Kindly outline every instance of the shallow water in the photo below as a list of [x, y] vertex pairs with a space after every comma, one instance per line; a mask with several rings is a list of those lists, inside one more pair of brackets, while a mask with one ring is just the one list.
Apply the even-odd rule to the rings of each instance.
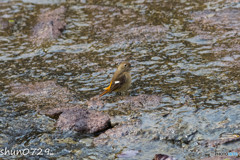
[[[89, 1], [64, 1], [60, 0], [44, 1], [25, 0], [21, 1], [0, 1], [0, 17], [9, 22], [9, 27], [0, 31], [0, 116], [0, 149], [5, 147], [18, 149], [29, 148], [35, 148], [50, 149], [53, 155], [45, 154], [41, 157], [49, 158], [98, 159], [118, 159], [117, 154], [124, 150], [141, 151], [137, 154], [127, 159], [152, 159], [155, 154], [162, 153], [172, 155], [180, 159], [198, 159], [205, 156], [206, 152], [214, 152], [210, 149], [202, 147], [195, 142], [199, 140], [217, 139], [222, 132], [240, 133], [240, 116], [239, 71], [238, 67], [229, 67], [229, 62], [233, 61], [232, 55], [217, 56], [213, 51], [213, 43], [217, 42], [219, 37], [203, 37], [192, 31], [189, 25], [194, 24], [193, 13], [209, 9], [221, 10], [227, 8], [234, 8], [239, 9], [240, 3], [233, 1], [166, 1]], [[129, 60], [133, 66], [132, 73], [133, 83], [129, 93], [133, 96], [143, 94], [156, 94], [162, 96], [162, 104], [156, 108], [142, 109], [137, 113], [131, 112], [125, 115], [114, 115], [114, 120], [120, 116], [120, 121], [127, 121], [132, 116], [136, 116], [141, 122], [140, 129], [137, 125], [131, 129], [136, 132], [137, 137], [131, 136], [114, 141], [110, 141], [107, 145], [99, 146], [94, 146], [92, 142], [97, 135], [81, 135], [71, 132], [61, 132], [54, 127], [55, 120], [43, 115], [38, 114], [34, 109], [25, 108], [25, 102], [10, 97], [11, 88], [9, 84], [54, 80], [59, 84], [70, 89], [76, 96], [76, 103], [81, 103], [98, 94], [107, 86], [117, 65], [123, 60]], [[67, 28], [57, 40], [38, 46], [33, 45], [29, 40], [34, 23], [41, 9], [48, 8], [56, 8], [64, 5], [67, 9], [66, 18]], [[239, 142], [219, 148], [221, 152], [226, 152], [239, 146]], [[183, 137], [198, 132], [193, 138], [184, 142]], [[102, 109], [109, 113], [113, 104], [109, 103]], [[16, 158], [13, 156], [8, 156], [0, 155], [1, 158]], [[115, 113], [122, 108], [114, 107]], [[163, 131], [170, 127], [169, 133]], [[27, 158], [35, 158], [38, 156], [34, 155]], [[238, 55], [235, 50], [234, 55]], [[164, 116], [166, 111], [168, 116]]]

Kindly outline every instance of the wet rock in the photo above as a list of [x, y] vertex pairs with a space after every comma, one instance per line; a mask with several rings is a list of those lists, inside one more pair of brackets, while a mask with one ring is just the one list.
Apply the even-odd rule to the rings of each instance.
[[[164, 139], [164, 143], [169, 142], [170, 144], [174, 144], [180, 146], [185, 146], [191, 143], [195, 137], [198, 132], [198, 127], [191, 124], [198, 120], [194, 115], [190, 113], [186, 113], [183, 116], [179, 117], [179, 113], [186, 110], [186, 108], [181, 108], [180, 111], [176, 111], [168, 116], [166, 117], [162, 116], [158, 113], [156, 116], [156, 110], [152, 111], [147, 109], [147, 107], [143, 110], [148, 112], [148, 114], [142, 117], [141, 114], [136, 113], [137, 110], [129, 114], [133, 114], [133, 116], [127, 114], [127, 120], [124, 119], [125, 115], [123, 115], [122, 121], [119, 121], [117, 125], [96, 137], [93, 142], [96, 146], [101, 145], [119, 145], [129, 143], [137, 144], [146, 142], [150, 140], [154, 143], [159, 143]], [[154, 129], [148, 129], [154, 125]], [[156, 123], [157, 119], [160, 122]], [[194, 108], [191, 109], [194, 111]]]
[[[192, 123], [187, 121], [187, 117], [185, 120], [185, 117], [177, 119], [173, 118], [172, 124], [170, 125], [163, 125], [160, 127], [161, 129], [160, 133], [162, 138], [168, 141], [176, 144], [181, 146], [182, 145], [189, 144], [194, 138], [198, 131], [198, 129], [196, 126], [192, 125]], [[195, 122], [195, 118], [192, 118], [195, 116], [188, 116], [191, 117]], [[168, 119], [167, 121], [164, 123], [167, 123]], [[183, 118], [184, 120], [184, 122], [183, 123]], [[170, 115], [169, 118], [171, 117]]]
[[119, 105], [119, 108], [127, 108], [125, 107], [132, 109], [130, 110], [134, 110], [145, 109], [150, 108], [148, 109], [157, 107], [161, 104], [162, 100], [162, 97], [157, 95], [156, 95], [140, 94], [142, 95], [134, 96], [122, 96], [110, 97], [105, 97], [105, 101], [101, 102], [104, 103], [115, 102], [118, 107]]
[[167, 155], [161, 154], [156, 154], [153, 160], [177, 160], [177, 159]]
[[153, 95], [141, 94], [142, 95], [134, 96], [119, 96], [109, 97], [111, 96], [101, 97], [101, 98], [98, 96], [93, 97], [85, 103], [88, 105], [88, 108], [95, 109], [102, 109], [107, 105], [111, 105], [112, 102], [116, 107], [117, 105], [119, 109], [122, 109], [127, 108], [133, 110], [148, 109], [152, 109], [159, 106], [161, 104], [162, 98], [162, 97], [157, 95]]
[[[101, 134], [97, 137], [95, 138], [93, 143], [96, 145], [115, 144], [119, 143], [123, 143], [123, 141], [129, 141], [127, 142], [133, 141], [134, 143], [136, 136], [149, 136], [149, 134], [153, 135], [153, 133], [150, 133], [142, 131], [141, 126], [142, 128], [142, 122], [141, 118], [137, 116], [140, 110], [152, 110], [158, 107], [162, 100], [161, 96], [153, 95], [141, 94], [143, 95], [136, 96], [130, 97], [132, 96], [122, 96], [110, 97], [106, 96], [101, 98], [105, 101], [98, 100], [100, 99], [96, 98], [97, 101], [101, 101], [104, 105], [104, 106], [109, 105], [112, 109], [115, 105], [114, 109], [115, 110], [111, 109], [107, 112], [113, 116], [111, 122], [114, 127]], [[112, 107], [111, 102], [114, 103]], [[127, 118], [127, 120], [125, 116], [129, 117]], [[93, 107], [94, 109], [94, 105], [92, 105]], [[130, 115], [133, 114], [132, 116]]]
[[59, 107], [63, 106], [68, 102], [74, 100], [73, 95], [74, 94], [71, 94], [67, 88], [57, 85], [55, 81], [47, 81], [43, 82], [38, 82], [26, 84], [12, 84], [11, 87], [12, 87], [11, 94], [15, 97], [13, 98], [18, 98], [27, 99], [27, 103], [26, 104], [28, 107], [35, 108], [38, 110], [43, 110], [51, 108]]
[[110, 123], [110, 117], [102, 112], [76, 107], [72, 108], [61, 108], [51, 110], [45, 114], [52, 117], [59, 114], [59, 117], [57, 121], [57, 127], [65, 131], [69, 130], [73, 130], [82, 133], [95, 133], [107, 129], [111, 126]]
[[93, 143], [96, 145], [104, 145], [109, 144], [113, 145], [114, 144], [118, 144], [120, 142], [128, 140], [127, 141], [129, 142], [133, 140], [131, 137], [134, 136], [136, 136], [137, 126], [140, 127], [138, 126], [140, 125], [129, 122], [128, 124], [124, 124], [118, 125], [113, 128], [109, 129], [95, 138], [94, 139]]
[[69, 92], [67, 88], [62, 87], [58, 85], [53, 81], [47, 81], [45, 82], [41, 82], [31, 83], [26, 85], [22, 84], [18, 84], [12, 85], [12, 94], [16, 96], [13, 97], [22, 98], [26, 98], [28, 99], [26, 104], [31, 107], [36, 107], [41, 113], [53, 118], [57, 119], [57, 126], [62, 130], [73, 130], [82, 133], [93, 133], [101, 131], [110, 127], [110, 120], [109, 116], [101, 112], [80, 108], [83, 106], [67, 103], [73, 99], [73, 95]]
[[31, 37], [30, 40], [34, 43], [38, 45], [41, 45], [43, 42], [55, 39], [59, 36], [60, 36], [66, 25], [65, 21], [64, 21], [66, 9], [66, 8], [62, 6], [58, 8], [51, 11], [47, 11], [39, 15], [37, 24], [33, 27], [33, 32]]
[[[57, 119], [59, 118], [60, 114], [61, 114], [67, 110], [72, 106], [73, 107], [71, 104], [67, 104], [63, 107], [50, 109], [40, 111], [40, 113], [50, 117], [50, 118]], [[63, 108], [67, 106], [68, 106], [68, 108]]]

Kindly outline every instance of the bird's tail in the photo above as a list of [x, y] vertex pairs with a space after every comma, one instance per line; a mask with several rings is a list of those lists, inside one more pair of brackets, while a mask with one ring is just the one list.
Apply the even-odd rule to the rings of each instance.
[[106, 88], [104, 88], [105, 91], [104, 92], [100, 94], [100, 97], [107, 93], [111, 91], [111, 89], [112, 81], [111, 81], [109, 86]]
[[104, 95], [110, 91], [108, 90], [106, 90], [100, 94], [100, 97]]

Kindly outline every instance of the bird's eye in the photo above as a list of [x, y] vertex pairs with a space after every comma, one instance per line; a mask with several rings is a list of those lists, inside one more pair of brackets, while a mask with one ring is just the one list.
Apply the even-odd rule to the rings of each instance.
[[127, 64], [123, 65], [126, 67], [127, 67]]

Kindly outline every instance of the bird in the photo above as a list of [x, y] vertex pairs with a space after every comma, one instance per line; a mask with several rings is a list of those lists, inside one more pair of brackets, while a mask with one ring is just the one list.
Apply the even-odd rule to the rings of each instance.
[[130, 72], [131, 68], [131, 64], [129, 62], [125, 61], [121, 63], [120, 64], [117, 69], [113, 76], [109, 85], [107, 88], [104, 88], [105, 91], [100, 94], [100, 97], [106, 94], [107, 93], [111, 93], [113, 91], [117, 92], [121, 92], [125, 91], [130, 88], [131, 84], [131, 76]]

